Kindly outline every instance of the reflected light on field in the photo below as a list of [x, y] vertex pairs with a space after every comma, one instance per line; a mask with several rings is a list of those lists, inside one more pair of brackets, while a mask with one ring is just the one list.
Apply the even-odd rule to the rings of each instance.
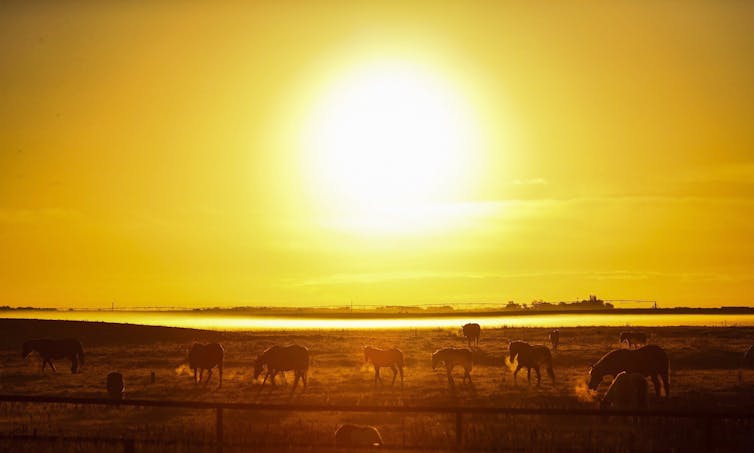
[[471, 314], [442, 317], [403, 317], [374, 319], [253, 316], [247, 316], [241, 313], [220, 314], [214, 313], [209, 314], [185, 311], [31, 311], [16, 310], [0, 312], [0, 318], [38, 319], [123, 323], [216, 330], [270, 330], [275, 331], [300, 330], [401, 329], [456, 329], [468, 322], [477, 322], [484, 328], [515, 327], [635, 326], [754, 326], [754, 315], [694, 314], [574, 314], [508, 316], [475, 316]]

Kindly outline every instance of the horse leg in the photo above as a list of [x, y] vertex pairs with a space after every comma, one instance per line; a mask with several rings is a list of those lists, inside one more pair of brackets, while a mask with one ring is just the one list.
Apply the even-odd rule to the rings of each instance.
[[71, 357], [71, 370], [72, 374], [75, 374], [77, 372], [78, 368], [78, 361], [75, 355]]
[[665, 396], [668, 397], [670, 396], [669, 393], [670, 388], [669, 377], [667, 372], [662, 372], [661, 375], [663, 382], [665, 392]]
[[450, 366], [446, 366], [447, 376], [449, 386], [452, 387], [454, 386], [454, 381], [452, 375], [452, 369]]
[[403, 387], [404, 375], [403, 371], [403, 367], [401, 366], [399, 366], [400, 375], [401, 379], [401, 390]]
[[300, 377], [301, 377], [299, 373], [297, 372], [295, 372], [295, 378], [294, 383], [290, 392], [290, 395], [288, 396], [292, 396], [298, 384]]
[[263, 387], [267, 380], [270, 375], [270, 371], [266, 371], [268, 372], [266, 373], [260, 388], [260, 390], [262, 386]]
[[536, 374], [537, 380], [537, 386], [540, 387], [541, 385], [541, 378], [539, 366], [538, 366], [534, 368]]
[[196, 385], [198, 383], [197, 378], [197, 368], [195, 368], [193, 369], [194, 373], [194, 379]]
[[464, 382], [467, 378], [469, 383], [471, 385], [473, 384], [472, 381], [470, 373], [470, 369], [465, 367], [464, 370]]
[[517, 384], [517, 375], [521, 368], [522, 368], [521, 364], [518, 364], [516, 369], [513, 374], [514, 378], [514, 384]]
[[205, 386], [208, 385], [209, 382], [213, 373], [212, 368], [209, 368], [208, 371], [208, 376], [205, 382], [204, 383]]
[[394, 386], [397, 375], [397, 368], [394, 366], [396, 365], [391, 365], [391, 368], [393, 372], [393, 378], [391, 384], [391, 386]]
[[652, 375], [651, 377], [656, 393], [657, 398], [661, 397], [660, 396], [660, 383], [657, 375]]
[[218, 388], [220, 388], [222, 387], [223, 371], [223, 367], [221, 363], [218, 368], [219, 368], [219, 383]]
[[382, 380], [380, 378], [380, 366], [379, 368], [376, 364], [374, 367], [375, 370], [374, 377], [373, 387], [376, 387], [377, 385], [378, 380]]
[[527, 379], [529, 386], [531, 383], [531, 367], [527, 367]]
[[49, 364], [50, 364], [51, 369], [52, 367], [53, 372], [56, 372], [56, 368], [54, 364], [51, 360], [52, 359], [47, 359]]
[[204, 369], [202, 368], [200, 368], [199, 377], [199, 382], [197, 383], [201, 383], [203, 379], [204, 371]]

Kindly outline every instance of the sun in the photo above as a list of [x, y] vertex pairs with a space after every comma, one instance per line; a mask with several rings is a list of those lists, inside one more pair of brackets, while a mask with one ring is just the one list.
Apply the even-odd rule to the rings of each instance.
[[393, 221], [415, 223], [415, 215], [402, 215], [429, 203], [438, 203], [458, 198], [470, 183], [475, 151], [478, 147], [478, 136], [470, 106], [450, 82], [435, 71], [406, 62], [380, 62], [360, 66], [338, 78], [328, 86], [313, 108], [302, 145], [306, 151], [306, 165], [313, 191], [317, 193], [321, 202], [340, 212], [351, 213], [367, 213], [379, 223], [379, 216], [390, 215]]

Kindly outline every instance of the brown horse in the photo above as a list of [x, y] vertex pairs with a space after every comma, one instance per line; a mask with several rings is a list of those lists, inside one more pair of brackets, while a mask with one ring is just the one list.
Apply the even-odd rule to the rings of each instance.
[[540, 366], [545, 366], [548, 374], [554, 383], [555, 377], [552, 365], [552, 359], [550, 351], [546, 346], [536, 345], [531, 345], [522, 341], [512, 341], [509, 345], [509, 360], [512, 364], [517, 358], [518, 363], [514, 373], [514, 382], [517, 382], [517, 375], [521, 368], [527, 367], [527, 381], [531, 384], [531, 369], [534, 368], [537, 378], [537, 386], [541, 385], [541, 381]]
[[556, 329], [557, 330], [553, 330], [548, 333], [548, 339], [552, 346], [552, 350], [557, 350], [557, 348], [559, 344], [559, 339], [560, 331]]
[[613, 380], [605, 395], [600, 402], [600, 409], [646, 409], [648, 406], [648, 386], [645, 377], [639, 373], [628, 373], [624, 371], [619, 373]]
[[309, 352], [307, 348], [296, 345], [288, 346], [273, 346], [265, 350], [256, 360], [254, 364], [254, 379], [258, 379], [266, 366], [266, 373], [262, 385], [263, 387], [269, 377], [274, 388], [275, 384], [275, 377], [278, 373], [293, 370], [295, 374], [295, 380], [291, 392], [292, 395], [301, 379], [305, 391], [307, 385], [307, 375], [310, 362]]
[[363, 347], [365, 363], [371, 361], [374, 366], [375, 373], [374, 380], [374, 386], [376, 386], [378, 381], [382, 382], [380, 375], [380, 367], [390, 367], [393, 372], [393, 377], [391, 385], [394, 385], [398, 372], [400, 372], [401, 382], [401, 388], [403, 384], [404, 373], [403, 375], [404, 359], [403, 354], [400, 350], [396, 348], [385, 350], [368, 346]]
[[469, 383], [472, 384], [470, 373], [473, 367], [472, 352], [469, 348], [446, 348], [435, 351], [432, 355], [432, 368], [434, 371], [441, 362], [445, 364], [447, 375], [448, 383], [450, 387], [454, 387], [454, 381], [452, 375], [452, 369], [457, 365], [463, 366], [464, 370], [463, 383], [468, 379]]
[[590, 379], [587, 387], [595, 391], [605, 375], [615, 376], [621, 372], [636, 373], [652, 379], [657, 396], [660, 397], [660, 385], [659, 378], [661, 377], [664, 385], [665, 395], [669, 397], [669, 362], [667, 354], [661, 347], [654, 345], [648, 345], [635, 350], [623, 349], [614, 350], [606, 354], [590, 368]]
[[471, 346], [473, 341], [475, 346], [478, 347], [481, 331], [481, 326], [477, 323], [468, 323], [462, 326], [463, 335], [467, 338], [469, 349]]
[[51, 359], [59, 359], [68, 358], [71, 362], [71, 372], [75, 374], [78, 370], [79, 364], [84, 365], [84, 352], [81, 344], [78, 340], [71, 338], [57, 340], [49, 339], [39, 339], [26, 341], [22, 347], [22, 357], [27, 358], [35, 350], [42, 358], [41, 366], [44, 373], [46, 364], [50, 365], [54, 372], [57, 371]]
[[108, 394], [112, 399], [119, 400], [123, 400], [125, 393], [125, 388], [124, 379], [122, 374], [118, 372], [112, 372], [107, 375], [106, 384]]
[[626, 343], [629, 348], [631, 348], [640, 344], [647, 345], [647, 334], [640, 332], [634, 332], [628, 331], [626, 332], [621, 332], [619, 338], [621, 343]]
[[[219, 382], [218, 389], [222, 386], [223, 373], [224, 351], [223, 347], [218, 343], [202, 344], [194, 343], [191, 348], [188, 357], [189, 366], [194, 372], [194, 379], [196, 384], [201, 383], [205, 368], [208, 372], [208, 376], [205, 382], [206, 386], [209, 382], [212, 375], [212, 369], [217, 365], [219, 372]], [[199, 374], [197, 379], [197, 370], [199, 370]]]
[[335, 440], [336, 448], [356, 448], [379, 447], [383, 445], [383, 441], [378, 429], [372, 426], [364, 425], [345, 424], [338, 427], [335, 433]]

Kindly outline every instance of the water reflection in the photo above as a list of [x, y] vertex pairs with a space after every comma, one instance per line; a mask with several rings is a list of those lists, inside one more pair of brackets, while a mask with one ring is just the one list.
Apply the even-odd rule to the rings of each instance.
[[484, 327], [556, 327], [603, 326], [754, 326], [754, 315], [698, 314], [572, 314], [484, 317], [469, 315], [462, 315], [455, 317], [371, 319], [332, 319], [248, 316], [241, 314], [213, 314], [173, 311], [0, 311], [0, 318], [19, 318], [92, 321], [221, 330], [308, 330], [331, 329], [362, 329], [455, 328], [467, 322], [477, 322]]

